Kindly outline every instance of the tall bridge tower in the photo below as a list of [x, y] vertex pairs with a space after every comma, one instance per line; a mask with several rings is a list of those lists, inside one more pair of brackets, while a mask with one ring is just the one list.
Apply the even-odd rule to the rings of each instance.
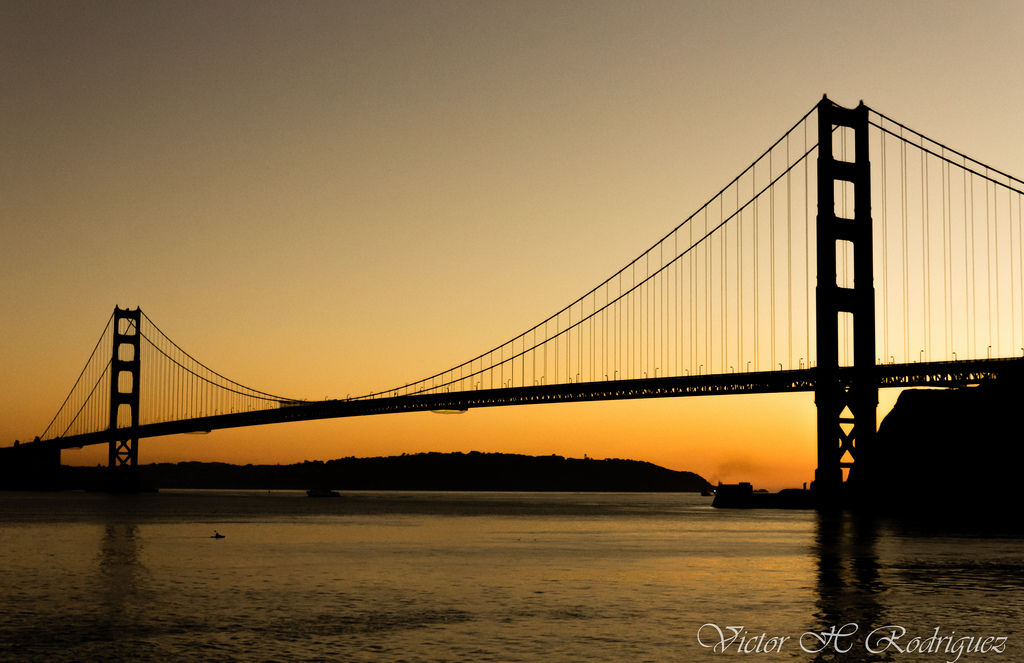
[[138, 452], [138, 434], [140, 403], [140, 357], [141, 309], [130, 310], [115, 307], [113, 325], [113, 343], [110, 370], [110, 411], [109, 428], [111, 432], [124, 431], [115, 435], [109, 443], [107, 489], [116, 492], [136, 492], [139, 488], [137, 468]]
[[[815, 474], [815, 487], [823, 503], [834, 503], [843, 487], [843, 468], [861, 475], [870, 468], [877, 423], [878, 384], [875, 375], [875, 319], [868, 121], [868, 109], [862, 102], [853, 110], [840, 107], [824, 97], [818, 105], [817, 220], [817, 263], [816, 312], [817, 366], [815, 397], [817, 409], [817, 468]], [[854, 160], [838, 160], [834, 153], [834, 133], [851, 129], [854, 137]], [[853, 260], [853, 282], [839, 285], [837, 272], [837, 254], [851, 256]], [[849, 193], [852, 186], [853, 215], [836, 213], [837, 191]], [[852, 353], [840, 352], [840, 325], [852, 330]], [[840, 365], [840, 356], [852, 357], [852, 364]]]

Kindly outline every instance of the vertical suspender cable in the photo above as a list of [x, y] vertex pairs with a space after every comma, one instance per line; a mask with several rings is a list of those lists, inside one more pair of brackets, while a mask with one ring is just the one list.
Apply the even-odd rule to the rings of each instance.
[[923, 271], [924, 279], [923, 283], [924, 293], [924, 332], [922, 342], [924, 346], [926, 359], [930, 359], [932, 328], [931, 318], [930, 271], [930, 200], [929, 190], [930, 184], [928, 174], [928, 161], [922, 138], [921, 160], [922, 202], [921, 207], [923, 240]]
[[[700, 338], [700, 322], [701, 314], [699, 294], [700, 282], [699, 269], [699, 251], [693, 250], [691, 286], [692, 325], [691, 348], [691, 372], [696, 373], [699, 366], [699, 358], [700, 350], [699, 346]], [[691, 247], [694, 245], [691, 237]]]
[[[807, 345], [806, 349], [808, 368], [811, 362], [811, 350], [810, 313], [811, 299], [810, 252], [809, 248], [811, 243], [810, 233], [812, 225], [809, 205], [810, 195], [809, 172], [809, 158], [805, 157], [804, 162], [804, 196], [805, 208], [804, 212], [805, 226], [805, 280], [805, 304], [806, 308], [805, 325], [805, 336]], [[805, 120], [804, 129], [804, 154], [807, 155], [807, 123]], [[822, 149], [819, 144], [818, 149]]]
[[[712, 356], [712, 321], [711, 298], [712, 292], [711, 241], [704, 241], [704, 267], [703, 274], [704, 282], [703, 287], [705, 319], [705, 339], [704, 362], [707, 368], [705, 373], [710, 373]], [[707, 236], [709, 223], [708, 219], [707, 206], [704, 210], [704, 228], [703, 236]]]
[[[737, 267], [738, 277], [737, 288], [738, 292], [737, 299], [737, 314], [738, 348], [737, 370], [743, 370], [743, 342], [745, 336], [743, 322], [743, 294], [744, 290], [743, 271], [744, 258], [743, 253], [743, 239], [744, 233], [743, 212], [741, 209], [738, 214], [738, 231], [737, 236], [738, 254]], [[739, 209], [739, 185], [737, 182], [737, 206]]]
[[[726, 275], [727, 263], [726, 259], [727, 241], [727, 232], [728, 228], [723, 226], [719, 239], [720, 245], [720, 281], [721, 345], [720, 351], [721, 357], [721, 371], [724, 373], [728, 364], [727, 354], [728, 348], [727, 330], [728, 322], [728, 311], [726, 295], [727, 291], [727, 279]], [[720, 217], [719, 226], [723, 224], [725, 219], [724, 210], [724, 193], [719, 195]]]
[[[775, 280], [775, 186], [771, 185], [769, 193], [769, 240], [770, 258], [769, 262], [770, 276], [769, 318], [770, 324], [770, 369], [774, 370], [776, 365], [775, 358], [776, 354], [776, 333], [775, 310], [776, 298], [775, 291], [776, 287]], [[773, 167], [772, 152], [769, 152], [769, 182], [773, 181], [774, 174]]]
[[[977, 256], [975, 248], [975, 224], [974, 177], [970, 176], [970, 246], [971, 268], [971, 299], [973, 303], [973, 314], [970, 319], [970, 325], [975, 339], [974, 344], [976, 346], [978, 342], [977, 325], [977, 308], [978, 304], [977, 291], [977, 277], [976, 262]], [[972, 347], [969, 357], [973, 358], [977, 357], [976, 348]]]
[[[1021, 332], [1022, 330], [1021, 344], [1024, 345], [1024, 218], [1022, 206], [1022, 201], [1024, 201], [1024, 196], [1018, 193], [1017, 197], [1018, 207], [1018, 275], [1021, 282], [1019, 290], [1021, 299]], [[1014, 354], [1016, 351], [1016, 343], [1014, 346]]]
[[1009, 235], [1008, 246], [1008, 256], [1010, 267], [1010, 300], [1011, 322], [1011, 355], [1015, 354], [1017, 346], [1016, 341], [1016, 323], [1015, 298], [1016, 281], [1014, 274], [1013, 245], [1013, 210], [1012, 206], [1013, 198], [1013, 193], [1011, 189], [1007, 189], [1008, 215], [1008, 231]]
[[992, 268], [991, 245], [991, 217], [989, 192], [989, 183], [986, 179], [984, 183], [985, 189], [985, 205], [986, 209], [985, 224], [986, 262], [987, 281], [986, 286], [988, 302], [988, 341], [990, 348], [992, 344], [992, 319], [993, 315], [992, 302]]
[[969, 228], [968, 221], [970, 217], [968, 211], [968, 177], [967, 170], [963, 169], [963, 176], [964, 221], [964, 253], [965, 261], [964, 265], [965, 279], [964, 283], [965, 305], [965, 336], [967, 348], [967, 357], [972, 358], [971, 347], [971, 314], [970, 265], [970, 248], [972, 245], [969, 240], [968, 229]]
[[930, 359], [931, 353], [932, 323], [931, 318], [931, 301], [930, 286], [931, 282], [930, 257], [930, 197], [929, 193], [930, 181], [928, 175], [928, 159], [923, 147], [923, 139], [922, 142], [921, 160], [922, 196], [922, 217], [924, 258], [923, 262], [924, 276], [924, 306], [925, 336], [923, 340], [926, 352], [926, 358]]
[[940, 172], [942, 196], [942, 208], [943, 274], [943, 331], [944, 343], [943, 360], [948, 359], [950, 344], [948, 320], [950, 312], [949, 295], [949, 286], [947, 281], [948, 265], [949, 261], [948, 257], [947, 224], [947, 212], [948, 208], [947, 201], [948, 192], [947, 188], [948, 164], [944, 159], [940, 163]]
[[882, 203], [881, 208], [882, 230], [882, 279], [883, 283], [882, 294], [883, 326], [883, 363], [888, 361], [889, 355], [889, 341], [888, 298], [889, 294], [888, 281], [888, 241], [887, 218], [888, 203], [887, 192], [887, 163], [886, 140], [887, 131], [882, 130], [880, 135], [881, 169], [881, 197]]
[[759, 352], [759, 291], [758, 284], [760, 275], [759, 270], [759, 243], [758, 239], [759, 231], [758, 225], [760, 200], [756, 196], [756, 162], [752, 174], [753, 224], [753, 332], [754, 347], [753, 345], [754, 370], [759, 370], [758, 356]]
[[[994, 263], [995, 281], [992, 286], [995, 291], [995, 297], [996, 301], [995, 308], [996, 348], [996, 356], [1001, 356], [1001, 339], [1000, 290], [999, 253], [1000, 246], [999, 239], [999, 230], [998, 226], [999, 220], [998, 207], [998, 192], [995, 182], [993, 182], [993, 226], [995, 253], [994, 258]], [[986, 167], [986, 175], [990, 174]]]
[[[1017, 194], [1018, 210], [1018, 267], [1019, 289], [1021, 300], [1021, 344], [1024, 345], [1024, 216], [1022, 216], [1022, 200], [1024, 196]], [[1013, 350], [1015, 354], [1017, 346], [1015, 342]]]
[[904, 350], [903, 354], [905, 362], [909, 362], [909, 282], [908, 219], [909, 211], [908, 206], [906, 145], [904, 141], [901, 145], [901, 196], [902, 218], [902, 244], [903, 262], [902, 266], [903, 276], [903, 313], [904, 321], [903, 332]]
[[792, 195], [791, 172], [790, 137], [787, 135], [786, 152], [786, 160], [787, 168], [786, 179], [787, 201], [786, 205], [787, 213], [787, 303], [788, 360], [788, 368], [793, 369], [793, 338], [792, 277]]
[[736, 288], [737, 292], [736, 301], [736, 347], [737, 351], [736, 368], [737, 372], [742, 371], [742, 340], [743, 336], [742, 319], [742, 290], [743, 286], [742, 277], [742, 235], [743, 231], [742, 214], [739, 210], [739, 183], [735, 183], [736, 197], [736, 206], [737, 214], [734, 223], [736, 230], [736, 242], [737, 252], [736, 263], [737, 267]]

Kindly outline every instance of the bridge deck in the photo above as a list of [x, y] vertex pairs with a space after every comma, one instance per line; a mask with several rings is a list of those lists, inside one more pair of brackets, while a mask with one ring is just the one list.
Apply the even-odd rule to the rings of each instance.
[[[457, 411], [498, 406], [711, 395], [803, 392], [815, 390], [816, 368], [807, 369], [655, 378], [487, 389], [460, 392], [407, 395], [368, 399], [333, 400], [283, 405], [278, 408], [248, 413], [235, 413], [139, 426], [135, 431], [119, 429], [117, 439], [124, 439], [129, 432], [136, 439], [287, 422], [423, 411]], [[919, 386], [948, 387], [969, 385], [996, 378], [1011, 370], [1020, 370], [1021, 360], [1014, 358], [902, 364], [880, 364], [875, 367], [879, 388], [899, 388]], [[108, 443], [116, 436], [111, 430], [23, 444], [23, 448], [37, 445], [65, 449]]]

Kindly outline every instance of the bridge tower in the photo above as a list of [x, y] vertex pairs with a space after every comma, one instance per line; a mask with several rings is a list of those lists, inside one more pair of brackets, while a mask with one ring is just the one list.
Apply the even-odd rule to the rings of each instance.
[[[868, 124], [868, 109], [862, 102], [853, 110], [839, 107], [824, 96], [817, 108], [819, 120], [817, 178], [817, 270], [816, 302], [817, 374], [815, 396], [817, 411], [817, 468], [815, 474], [815, 488], [823, 504], [836, 504], [844, 485], [843, 468], [859, 477], [870, 469], [877, 423], [878, 384], [875, 375], [875, 316]], [[854, 136], [854, 160], [838, 160], [834, 154], [834, 133], [845, 128], [852, 129]], [[837, 254], [851, 256], [853, 260], [853, 283], [838, 284]], [[852, 186], [853, 215], [838, 216], [836, 206], [836, 190], [849, 192]], [[852, 353], [840, 353], [839, 327], [849, 323], [848, 315], [852, 317]], [[840, 356], [851, 356], [853, 361], [840, 366]]]
[[141, 309], [130, 310], [115, 307], [114, 320], [112, 356], [110, 368], [110, 410], [109, 429], [114, 435], [109, 443], [107, 489], [112, 492], [137, 492], [139, 488], [137, 468], [138, 452], [137, 428], [139, 424]]

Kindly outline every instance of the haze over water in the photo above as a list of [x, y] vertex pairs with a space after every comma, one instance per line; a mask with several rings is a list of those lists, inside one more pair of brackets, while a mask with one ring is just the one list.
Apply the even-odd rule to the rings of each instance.
[[[745, 645], [754, 660], [1014, 661], [1024, 655], [1024, 559], [1020, 536], [930, 530], [886, 520], [873, 522], [806, 511], [712, 510], [709, 499], [690, 494], [470, 493], [347, 492], [339, 499], [310, 499], [299, 492], [167, 491], [130, 497], [95, 494], [0, 494], [0, 582], [6, 600], [0, 624], [0, 660], [7, 661], [711, 661], [733, 656]], [[880, 627], [907, 629], [895, 643], [906, 649], [912, 638], [944, 637], [943, 651], [865, 653], [864, 635]], [[1003, 651], [968, 652], [969, 643], [953, 644], [960, 638], [1005, 638]], [[730, 627], [743, 627], [724, 653], [713, 648]], [[844, 640], [820, 634], [853, 623], [858, 631]]]

